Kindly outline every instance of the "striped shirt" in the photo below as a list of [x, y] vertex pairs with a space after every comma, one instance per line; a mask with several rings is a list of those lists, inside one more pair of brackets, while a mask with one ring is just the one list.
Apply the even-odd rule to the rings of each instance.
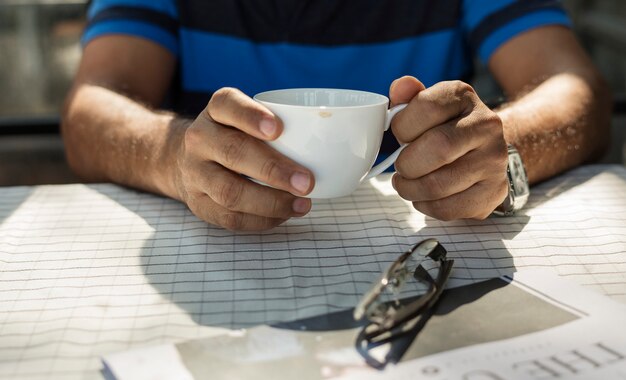
[[349, 88], [387, 94], [390, 83], [402, 75], [413, 75], [429, 86], [440, 81], [456, 79], [468, 80], [472, 74], [474, 57], [486, 62], [504, 42], [525, 31], [544, 25], [569, 25], [569, 21], [558, 0], [232, 0], [92, 0], [88, 12], [88, 24], [83, 37], [84, 44], [100, 36], [112, 34], [122, 34], [148, 39], [168, 49], [178, 59], [178, 72], [169, 97], [168, 108], [183, 115], [195, 116], [203, 109], [213, 92], [222, 87], [236, 87], [249, 95], [276, 88], [307, 87]]

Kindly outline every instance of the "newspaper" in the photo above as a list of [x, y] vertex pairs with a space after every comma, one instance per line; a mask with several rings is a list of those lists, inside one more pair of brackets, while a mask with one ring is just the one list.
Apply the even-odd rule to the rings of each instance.
[[[420, 378], [437, 380], [572, 379], [626, 379], [626, 306], [611, 299], [551, 274], [533, 271], [526, 272], [447, 290], [438, 304], [437, 309], [415, 336], [410, 337], [407, 349], [402, 350], [402, 357], [393, 357], [394, 345], [383, 345], [364, 354], [356, 342], [363, 325], [351, 319], [351, 310], [270, 326], [260, 326], [242, 330], [234, 330], [220, 336], [134, 350], [105, 356], [103, 360], [108, 375], [119, 380], [134, 379], [245, 379], [393, 379]], [[373, 368], [365, 358], [370, 355], [388, 363], [383, 370]]]

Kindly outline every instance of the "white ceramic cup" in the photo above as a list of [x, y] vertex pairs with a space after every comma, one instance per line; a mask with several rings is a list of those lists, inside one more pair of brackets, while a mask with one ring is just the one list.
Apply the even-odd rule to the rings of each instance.
[[385, 160], [376, 166], [372, 167], [379, 152], [384, 132], [389, 128], [392, 118], [407, 105], [403, 104], [388, 109], [389, 98], [375, 93], [344, 89], [302, 88], [275, 90], [256, 94], [254, 99], [264, 105], [283, 121], [284, 128], [283, 133], [275, 140], [267, 143], [279, 152], [311, 170], [315, 177], [315, 185], [308, 198], [334, 198], [348, 195], [356, 189], [360, 183], [381, 173], [394, 163], [403, 147], [398, 149]]

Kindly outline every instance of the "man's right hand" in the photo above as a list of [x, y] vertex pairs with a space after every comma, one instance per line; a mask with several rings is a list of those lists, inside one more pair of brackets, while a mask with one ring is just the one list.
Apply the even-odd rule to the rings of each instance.
[[[311, 200], [300, 197], [310, 193], [315, 183], [310, 171], [279, 154], [263, 141], [278, 138], [283, 128], [281, 122], [267, 109], [237, 90], [225, 88], [217, 91], [205, 110], [192, 122], [158, 110], [175, 74], [176, 58], [169, 50], [145, 39], [122, 35], [107, 35], [92, 40], [85, 47], [80, 66], [63, 112], [63, 135], [69, 164], [80, 177], [89, 182], [112, 182], [168, 196], [183, 201], [197, 216], [210, 223], [233, 230], [260, 230], [272, 228], [291, 217], [304, 215], [310, 210]], [[249, 177], [272, 186], [265, 186], [252, 182]]]
[[[185, 202], [194, 214], [207, 222], [232, 230], [260, 230], [272, 228], [292, 217], [305, 215], [310, 210], [311, 200], [301, 197], [313, 190], [314, 182], [312, 172], [280, 154], [262, 141], [277, 139], [282, 131], [282, 123], [270, 111], [238, 90], [231, 88], [223, 88], [214, 93], [207, 107], [186, 130], [177, 158], [178, 167], [176, 185], [181, 200]], [[254, 178], [272, 187], [257, 184], [246, 177]]]

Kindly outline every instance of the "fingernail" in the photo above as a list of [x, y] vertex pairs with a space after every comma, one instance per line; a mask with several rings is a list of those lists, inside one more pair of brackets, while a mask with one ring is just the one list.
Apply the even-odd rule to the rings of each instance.
[[311, 181], [311, 180], [308, 174], [299, 172], [296, 172], [291, 176], [290, 181], [291, 184], [294, 188], [302, 193], [305, 193], [309, 188]]
[[274, 120], [267, 118], [265, 118], [260, 121], [259, 128], [263, 134], [269, 137], [273, 137], [276, 131], [276, 124]]
[[295, 212], [299, 214], [304, 214], [308, 212], [310, 208], [310, 203], [308, 199], [302, 198], [298, 198], [294, 200], [292, 207], [294, 212]]

